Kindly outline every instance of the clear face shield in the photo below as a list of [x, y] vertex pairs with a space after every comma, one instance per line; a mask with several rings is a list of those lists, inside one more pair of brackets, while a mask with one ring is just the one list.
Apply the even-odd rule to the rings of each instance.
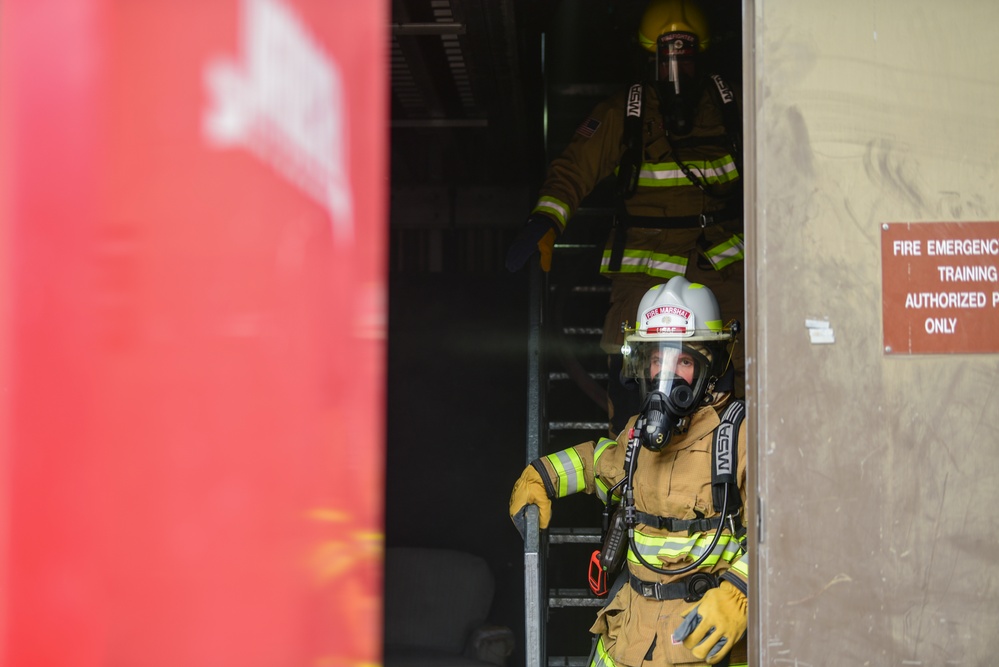
[[699, 41], [696, 35], [688, 32], [668, 32], [659, 36], [657, 40], [656, 61], [656, 74], [662, 90], [671, 91], [673, 95], [678, 96], [688, 92], [694, 85], [697, 74], [697, 57]]
[[623, 375], [636, 381], [641, 391], [643, 401], [653, 390], [670, 396], [680, 387], [690, 388], [691, 399], [678, 401], [685, 405], [694, 398], [694, 394], [704, 389], [711, 372], [711, 352], [704, 346], [696, 343], [685, 344], [681, 341], [637, 341], [629, 343], [630, 352], [624, 358]]
[[689, 424], [690, 416], [701, 407], [713, 376], [712, 358], [717, 352], [702, 344], [674, 340], [638, 341], [633, 340], [626, 344], [622, 375], [636, 382], [641, 390], [644, 420], [639, 437], [647, 448], [658, 451], [668, 443], [674, 433], [683, 433]]
[[660, 107], [665, 127], [671, 134], [684, 135], [688, 134], [692, 131], [694, 117], [701, 92], [698, 77], [698, 37], [691, 32], [669, 32], [660, 35], [657, 41], [656, 60], [656, 85], [660, 99]]

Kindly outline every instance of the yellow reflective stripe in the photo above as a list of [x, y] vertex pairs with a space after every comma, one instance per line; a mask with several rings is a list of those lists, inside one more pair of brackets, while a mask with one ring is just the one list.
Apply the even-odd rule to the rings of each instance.
[[[646, 187], [668, 187], [689, 186], [693, 184], [676, 162], [665, 162], [663, 163], [644, 163], [640, 169], [638, 185]], [[687, 167], [706, 183], [721, 183], [735, 181], [739, 176], [734, 160], [730, 154], [712, 161], [696, 160], [683, 163]]]
[[599, 500], [605, 504], [607, 504], [607, 494], [609, 487], [602, 479], [596, 477], [595, 482], [596, 494]]
[[585, 490], [585, 484], [584, 465], [576, 449], [567, 449], [544, 457], [553, 466], [558, 477], [557, 497], [563, 497]]
[[590, 667], [616, 667], [616, 663], [609, 655], [603, 645], [602, 636], [597, 640], [598, 641], [593, 660], [590, 664]]
[[[598, 497], [604, 504], [608, 504], [608, 491], [611, 487], [601, 479], [597, 477], [596, 481], [596, 493]], [[611, 495], [611, 501], [616, 503], [621, 501], [621, 495], [616, 492]]]
[[732, 562], [730, 570], [748, 580], [749, 574], [749, 564], [748, 562], [749, 558], [747, 553], [743, 557], [736, 561]]
[[[602, 436], [598, 441], [594, 451], [594, 468], [596, 468], [597, 464], [601, 457], [609, 448], [618, 444], [617, 441]], [[608, 491], [610, 486], [600, 478], [596, 478], [596, 494], [601, 501], [606, 504], [608, 501]], [[620, 501], [620, 497], [616, 492], [613, 496], [613, 501]]]
[[600, 460], [601, 456], [606, 452], [608, 448], [617, 445], [617, 441], [606, 437], [600, 437], [594, 449], [594, 463]]
[[[588, 667], [617, 667], [616, 663], [609, 655], [603, 645], [603, 636], [601, 635], [598, 639], [596, 648], [593, 659]], [[730, 663], [729, 667], [748, 667], [748, 663]], [[687, 667], [707, 667], [707, 663], [700, 665], [690, 665]]]
[[645, 273], [654, 276], [668, 278], [684, 274], [687, 262], [685, 257], [659, 253], [649, 250], [624, 250], [620, 268], [617, 272], [613, 272], [609, 269], [612, 251], [611, 249], [605, 249], [601, 261], [600, 273]]
[[[696, 533], [692, 536], [651, 536], [635, 531], [635, 543], [638, 548], [638, 554], [646, 561], [659, 557], [667, 559], [684, 559], [696, 560], [707, 551], [713, 538], [714, 533]], [[721, 560], [731, 563], [741, 551], [741, 544], [730, 535], [723, 533], [711, 554], [702, 562], [700, 567], [708, 568], [714, 566]], [[629, 545], [628, 560], [639, 565], [640, 561]]]
[[545, 213], [557, 219], [561, 227], [565, 228], [569, 215], [570, 208], [568, 204], [556, 198], [548, 196], [541, 196], [531, 213]]
[[711, 262], [715, 269], [721, 269], [737, 261], [744, 259], [745, 253], [744, 234], [735, 234], [728, 240], [709, 249], [705, 253], [707, 259]]

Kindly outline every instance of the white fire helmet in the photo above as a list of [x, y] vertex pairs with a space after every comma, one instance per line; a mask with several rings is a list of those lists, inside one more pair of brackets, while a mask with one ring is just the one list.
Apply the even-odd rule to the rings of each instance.
[[717, 301], [711, 290], [703, 285], [690, 282], [682, 276], [676, 276], [664, 284], [653, 286], [640, 301], [635, 328], [625, 328], [625, 341], [622, 347], [624, 377], [638, 381], [644, 399], [650, 392], [657, 391], [668, 397], [678, 411], [690, 414], [705, 402], [705, 395], [710, 392], [726, 370], [731, 360], [731, 347], [737, 328], [725, 328]]

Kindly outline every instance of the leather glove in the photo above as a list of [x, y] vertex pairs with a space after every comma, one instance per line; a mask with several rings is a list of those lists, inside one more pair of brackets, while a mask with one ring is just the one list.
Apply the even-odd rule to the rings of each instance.
[[723, 581], [720, 586], [709, 590], [699, 601], [682, 614], [685, 619], [673, 633], [673, 641], [682, 641], [684, 646], [693, 652], [694, 656], [713, 665], [724, 659], [734, 645], [743, 635], [747, 629], [748, 605], [746, 596], [728, 581]]
[[511, 272], [519, 270], [534, 253], [539, 251], [541, 268], [546, 272], [550, 271], [552, 254], [555, 241], [560, 231], [558, 225], [553, 219], [541, 214], [532, 214], [521, 231], [511, 244], [506, 257], [506, 268]]
[[541, 529], [547, 528], [550, 520], [551, 512], [551, 503], [539, 472], [533, 466], [528, 465], [514, 485], [509, 504], [509, 514], [519, 532], [524, 536], [526, 519], [526, 506], [532, 504], [539, 507], [539, 524]]

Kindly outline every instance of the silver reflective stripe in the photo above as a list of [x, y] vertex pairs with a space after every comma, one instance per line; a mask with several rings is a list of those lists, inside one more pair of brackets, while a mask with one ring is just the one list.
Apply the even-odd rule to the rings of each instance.
[[748, 580], [749, 574], [749, 558], [748, 553], [743, 555], [740, 559], [732, 563], [731, 570], [739, 574]]
[[583, 465], [578, 453], [573, 449], [567, 449], [544, 457], [553, 465], [559, 477], [559, 487], [557, 491], [558, 497], [562, 497], [579, 492], [585, 489], [585, 479], [582, 473]]
[[590, 667], [616, 667], [616, 664], [606, 651], [603, 645], [602, 636], [601, 636], [598, 641], [595, 653]]
[[[609, 448], [618, 445], [617, 441], [602, 436], [594, 449], [594, 468], [596, 469], [598, 463], [602, 455], [607, 452]], [[595, 481], [596, 485], [596, 495], [605, 505], [608, 501], [608, 492], [609, 486], [602, 480], [598, 477]], [[613, 499], [620, 500], [616, 493]]]
[[[620, 272], [628, 272], [632, 273], [643, 272], [667, 278], [684, 274], [687, 260], [682, 257], [656, 253], [651, 251], [625, 250], [622, 257]], [[601, 272], [608, 272], [611, 260], [611, 250], [605, 250], [601, 260]]]
[[[691, 185], [691, 182], [677, 163], [673, 162], [665, 163], [645, 163], [639, 174], [639, 184], [650, 187], [679, 186]], [[726, 156], [714, 161], [693, 161], [685, 163], [688, 168], [707, 182], [727, 182], [735, 179], [738, 175], [735, 163], [731, 156]]]
[[608, 486], [598, 478], [595, 480], [596, 488], [596, 494], [599, 500], [605, 504], [607, 504], [608, 498], [607, 492]]
[[726, 241], [711, 248], [706, 253], [709, 260], [716, 269], [721, 269], [736, 261], [744, 259], [744, 237], [740, 234], [735, 234]]
[[[696, 560], [707, 551], [714, 534], [698, 533], [688, 538], [684, 537], [651, 537], [636, 531], [635, 542], [638, 547], [638, 554], [645, 560], [662, 556], [666, 558], [686, 557], [691, 560]], [[720, 559], [730, 563], [737, 556], [741, 549], [741, 545], [729, 535], [722, 535], [714, 549], [702, 564], [703, 568], [715, 565]], [[629, 560], [636, 563], [637, 559], [629, 548]]]
[[569, 209], [568, 205], [561, 201], [552, 197], [545, 196], [540, 198], [532, 213], [537, 212], [544, 212], [555, 217], [563, 228], [565, 227], [569, 216]]
[[712, 254], [711, 258], [716, 261], [726, 258], [734, 258], [741, 257], [743, 253], [743, 246], [734, 246], [723, 251]]

